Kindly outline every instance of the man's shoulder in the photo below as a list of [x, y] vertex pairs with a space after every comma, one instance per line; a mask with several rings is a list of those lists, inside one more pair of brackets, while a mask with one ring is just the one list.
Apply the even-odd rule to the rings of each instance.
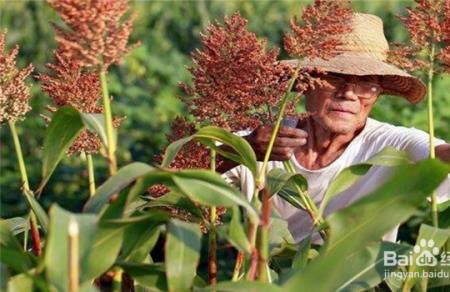
[[386, 141], [395, 140], [401, 140], [411, 138], [423, 138], [429, 134], [419, 129], [412, 127], [408, 127], [390, 124], [391, 123], [382, 122], [372, 118], [368, 118], [364, 132], [363, 136], [367, 139], [372, 140], [388, 140]]

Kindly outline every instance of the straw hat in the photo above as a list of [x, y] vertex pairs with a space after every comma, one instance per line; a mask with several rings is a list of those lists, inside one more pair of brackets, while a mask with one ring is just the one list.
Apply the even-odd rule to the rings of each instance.
[[[342, 36], [341, 39], [343, 45], [338, 48], [340, 54], [330, 60], [316, 59], [310, 59], [305, 58], [301, 63], [303, 67], [310, 68], [320, 68], [328, 72], [362, 76], [365, 75], [377, 75], [382, 76], [381, 80], [381, 84], [383, 88], [383, 94], [395, 95], [403, 97], [412, 103], [417, 103], [424, 98], [426, 91], [426, 87], [423, 82], [404, 71], [391, 64], [387, 64], [387, 53], [389, 46], [383, 31], [383, 23], [381, 19], [375, 15], [355, 13], [352, 18], [352, 31]], [[298, 65], [298, 60], [285, 60], [284, 62], [294, 66]]]

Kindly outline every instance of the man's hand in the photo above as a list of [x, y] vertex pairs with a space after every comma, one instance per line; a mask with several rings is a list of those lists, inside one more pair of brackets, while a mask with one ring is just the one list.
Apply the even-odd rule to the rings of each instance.
[[[289, 160], [295, 149], [306, 144], [308, 135], [307, 132], [297, 128], [285, 127], [281, 127], [275, 141], [270, 158], [271, 161], [282, 161]], [[255, 151], [258, 160], [263, 160], [268, 146], [273, 129], [273, 126], [260, 126], [253, 131], [249, 136], [245, 137]]]
[[450, 144], [441, 144], [443, 145], [436, 146], [435, 149], [436, 157], [445, 162], [450, 163]]

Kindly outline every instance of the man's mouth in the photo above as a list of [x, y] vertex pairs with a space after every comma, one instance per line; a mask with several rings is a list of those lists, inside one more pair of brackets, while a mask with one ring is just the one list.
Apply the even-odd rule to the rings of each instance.
[[344, 113], [351, 114], [355, 114], [355, 112], [349, 109], [342, 107], [332, 107], [328, 110], [332, 112]]

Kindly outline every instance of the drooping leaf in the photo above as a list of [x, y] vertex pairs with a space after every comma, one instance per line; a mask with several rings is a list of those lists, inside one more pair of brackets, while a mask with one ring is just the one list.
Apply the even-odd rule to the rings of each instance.
[[165, 168], [170, 166], [170, 165], [175, 158], [177, 154], [184, 145], [189, 142], [192, 141], [193, 137], [189, 136], [178, 140], [173, 142], [166, 148], [163, 160], [161, 164], [161, 167]]
[[42, 180], [39, 186], [37, 193], [40, 193], [45, 186], [51, 175], [62, 158], [72, 143], [84, 127], [80, 114], [77, 110], [71, 107], [63, 107], [53, 114], [52, 119], [48, 127], [44, 141], [43, 154]]
[[47, 213], [45, 211], [36, 199], [34, 195], [29, 191], [24, 190], [24, 193], [27, 200], [27, 202], [34, 213], [41, 227], [44, 232], [47, 232], [48, 221], [49, 221]]
[[257, 212], [247, 200], [239, 191], [228, 184], [223, 178], [216, 174], [209, 171], [199, 170], [185, 170], [174, 173], [173, 180], [179, 189], [193, 200], [208, 206], [220, 206], [229, 207], [237, 205], [244, 207], [250, 216], [257, 219]]
[[334, 197], [347, 189], [368, 172], [373, 165], [386, 166], [392, 167], [412, 163], [405, 151], [399, 151], [392, 147], [387, 147], [363, 163], [351, 166], [342, 170], [330, 184], [325, 193], [319, 208], [319, 214], [322, 215], [329, 201]]
[[[395, 168], [394, 175], [378, 189], [351, 205], [329, 216], [327, 220], [330, 227], [330, 234], [328, 242], [321, 252], [320, 256], [314, 260], [301, 272], [295, 272], [284, 285], [288, 289], [301, 286], [306, 290], [329, 291], [334, 290], [346, 282], [344, 277], [347, 266], [343, 259], [367, 246], [370, 241], [379, 240], [387, 232], [416, 212], [417, 208], [425, 199], [447, 176], [450, 166], [436, 160], [425, 160], [413, 165], [402, 165]], [[316, 281], [323, 274], [327, 274], [327, 281]]]
[[119, 192], [126, 187], [135, 180], [140, 177], [153, 170], [154, 168], [146, 164], [138, 162], [134, 162], [119, 169], [115, 175], [111, 177], [97, 189], [95, 195], [90, 198], [87, 202], [84, 207], [84, 212], [91, 213], [99, 213], [106, 204], [110, 200], [111, 196]]
[[161, 197], [155, 198], [151, 198], [151, 200], [141, 206], [141, 208], [154, 207], [173, 207], [185, 210], [200, 219], [203, 219], [203, 214], [199, 208], [186, 196], [176, 192], [171, 191]]
[[[231, 133], [223, 129], [218, 127], [209, 126], [200, 129], [195, 135], [194, 133], [194, 138], [198, 140], [211, 148], [215, 150], [220, 154], [225, 157], [233, 160], [247, 167], [254, 176], [256, 177], [258, 169], [257, 168], [257, 162], [256, 155], [249, 143], [243, 138], [237, 135]], [[228, 152], [217, 146], [214, 142], [218, 142], [230, 147], [236, 152], [234, 153]]]
[[27, 219], [26, 219], [22, 217], [12, 217], [14, 218], [3, 219], [0, 221], [7, 224], [12, 234], [15, 235], [19, 234], [23, 232], [29, 228]]
[[[257, 162], [256, 155], [248, 142], [240, 136], [233, 134], [219, 127], [208, 126], [200, 129], [199, 131], [192, 135], [173, 142], [167, 147], [161, 167], [168, 167], [176, 156], [178, 152], [182, 147], [185, 144], [192, 140], [196, 140], [205, 145], [213, 149], [222, 156], [248, 167], [251, 172], [256, 176], [257, 172]], [[219, 147], [216, 143], [220, 143], [229, 147], [234, 150], [234, 154]]]
[[187, 170], [172, 171], [160, 170], [150, 172], [141, 178], [133, 187], [130, 191], [131, 196], [137, 196], [141, 194], [150, 186], [154, 184], [163, 184], [175, 192], [186, 196], [193, 201], [198, 202], [206, 206], [219, 206], [230, 207], [239, 205], [246, 209], [247, 212], [257, 223], [258, 219], [258, 213], [242, 194], [242, 193], [230, 185], [219, 175], [208, 170], [198, 170], [191, 169]]
[[83, 123], [87, 129], [97, 134], [100, 138], [104, 146], [108, 146], [106, 131], [106, 127], [104, 121], [104, 115], [102, 114], [88, 113], [81, 113], [81, 116]]
[[193, 283], [193, 280], [196, 274], [197, 265], [200, 257], [201, 239], [201, 233], [200, 228], [198, 225], [174, 219], [169, 222], [167, 229], [167, 236], [165, 246], [165, 257], [166, 271], [168, 290], [173, 292], [182, 291], [189, 291]]

